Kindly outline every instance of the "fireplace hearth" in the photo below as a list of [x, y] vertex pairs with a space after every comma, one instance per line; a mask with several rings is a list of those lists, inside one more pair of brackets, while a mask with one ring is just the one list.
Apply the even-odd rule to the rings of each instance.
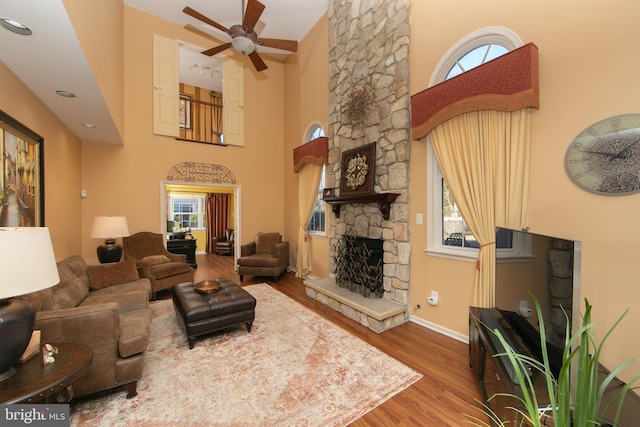
[[380, 298], [384, 295], [383, 276], [383, 240], [345, 235], [339, 242], [335, 252], [336, 276], [335, 280], [337, 285], [362, 295], [368, 298]]

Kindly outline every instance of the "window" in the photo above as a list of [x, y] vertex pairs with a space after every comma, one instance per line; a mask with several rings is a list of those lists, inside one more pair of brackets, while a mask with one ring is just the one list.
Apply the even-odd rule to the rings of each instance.
[[[316, 201], [314, 207], [310, 220], [307, 227], [307, 232], [310, 234], [326, 236], [326, 205], [322, 197], [322, 192], [325, 186], [325, 166], [323, 166], [321, 178], [317, 193]], [[308, 130], [308, 136], [305, 141], [308, 142], [320, 137], [325, 136], [324, 129], [320, 126], [314, 123]]]
[[168, 206], [169, 208], [168, 217], [177, 223], [175, 227], [184, 228], [188, 227], [192, 230], [205, 229], [205, 196], [196, 194], [169, 194], [169, 201]]
[[[466, 260], [476, 260], [479, 248], [479, 244], [469, 229], [456, 204], [442, 175], [430, 143], [427, 150], [429, 178], [428, 192], [429, 208], [428, 234], [429, 238], [427, 249], [430, 254]], [[522, 45], [522, 41], [512, 31], [499, 27], [491, 27], [471, 34], [452, 47], [438, 65], [429, 85], [436, 84], [454, 77], [496, 58]], [[496, 235], [496, 257], [501, 258], [516, 258], [530, 256], [530, 238], [525, 234], [513, 232], [502, 228]]]

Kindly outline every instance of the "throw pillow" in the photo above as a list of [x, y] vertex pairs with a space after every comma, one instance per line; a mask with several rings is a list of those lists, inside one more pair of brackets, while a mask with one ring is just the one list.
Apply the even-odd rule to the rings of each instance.
[[89, 283], [87, 273], [87, 266], [85, 262], [83, 257], [79, 255], [75, 255], [67, 258], [60, 262], [59, 264], [66, 264], [76, 277], [80, 279], [85, 286], [89, 289]]
[[92, 290], [101, 289], [110, 286], [134, 281], [139, 279], [139, 277], [135, 260], [127, 260], [125, 261], [101, 265], [90, 265], [87, 270], [90, 286]]
[[52, 296], [54, 308], [62, 309], [75, 307], [81, 303], [88, 294], [88, 289], [82, 281], [73, 272], [68, 265], [61, 263], [58, 266], [58, 271], [60, 279], [60, 283], [52, 288], [53, 290], [53, 296]]
[[261, 232], [257, 234], [255, 244], [256, 242], [256, 254], [273, 254], [275, 245], [281, 242], [282, 237], [278, 232], [264, 233]]
[[153, 256], [149, 256], [142, 258], [142, 261], [148, 265], [148, 266], [152, 266], [164, 263], [172, 262], [169, 258], [164, 255], [151, 255]]

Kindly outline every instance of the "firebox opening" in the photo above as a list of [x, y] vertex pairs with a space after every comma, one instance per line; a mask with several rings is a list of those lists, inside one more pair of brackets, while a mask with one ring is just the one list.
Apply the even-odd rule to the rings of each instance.
[[384, 241], [380, 239], [375, 239], [345, 235], [340, 241], [335, 253], [336, 273], [336, 282], [339, 286], [361, 294], [366, 297], [373, 298], [380, 298], [384, 295], [383, 276], [383, 245]]

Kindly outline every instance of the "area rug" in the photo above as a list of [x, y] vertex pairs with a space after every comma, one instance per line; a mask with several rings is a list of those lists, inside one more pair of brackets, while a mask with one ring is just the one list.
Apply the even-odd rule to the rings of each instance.
[[153, 318], [143, 377], [138, 383], [138, 397], [126, 400], [124, 391], [93, 399], [82, 399], [71, 405], [71, 426], [78, 426], [291, 426], [345, 426], [420, 379], [423, 376], [265, 284], [244, 287], [257, 299], [256, 316], [250, 334], [244, 326], [198, 339], [193, 349], [189, 349], [185, 334], [179, 323], [170, 299], [152, 302]]

